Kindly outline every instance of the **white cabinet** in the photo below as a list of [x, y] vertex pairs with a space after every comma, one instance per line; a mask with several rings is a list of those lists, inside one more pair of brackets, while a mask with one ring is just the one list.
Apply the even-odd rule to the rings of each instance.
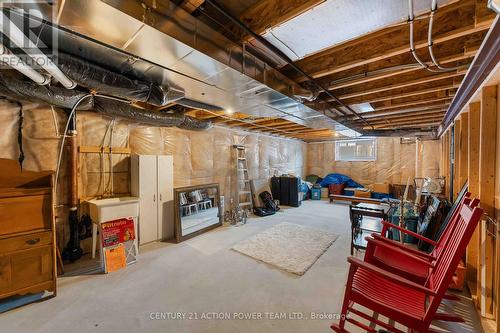
[[140, 245], [154, 241], [170, 239], [174, 236], [173, 205], [173, 157], [169, 155], [131, 155], [131, 194], [136, 197], [140, 197], [139, 214], [139, 243]]

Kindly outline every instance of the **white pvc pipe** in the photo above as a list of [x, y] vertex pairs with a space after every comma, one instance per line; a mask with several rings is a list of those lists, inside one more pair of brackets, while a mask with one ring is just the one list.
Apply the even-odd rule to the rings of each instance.
[[40, 73], [29, 66], [22, 60], [16, 55], [14, 54], [2, 44], [0, 44], [0, 61], [9, 66], [15, 69], [31, 79], [35, 82], [40, 85], [45, 85], [50, 83], [50, 78], [47, 76]]
[[[66, 88], [73, 89], [76, 85], [76, 83], [65, 75], [44, 53], [40, 51], [36, 45], [13, 23], [9, 19], [4, 12], [0, 12], [0, 30], [16, 45], [24, 51], [35, 60], [36, 64], [40, 66], [49, 73]], [[5, 29], [7, 23], [9, 29]]]

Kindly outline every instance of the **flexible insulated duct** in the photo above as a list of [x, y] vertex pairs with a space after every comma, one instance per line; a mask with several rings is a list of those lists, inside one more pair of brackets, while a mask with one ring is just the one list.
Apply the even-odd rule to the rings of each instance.
[[[5, 70], [4, 73], [0, 73], [0, 93], [16, 100], [24, 100], [51, 104], [52, 105], [63, 108], [71, 109], [79, 99], [88, 94], [87, 92], [83, 92], [76, 90], [69, 90], [65, 88], [54, 86], [40, 85], [30, 80], [24, 80], [13, 75], [5, 74]], [[78, 106], [78, 110], [91, 110], [93, 107], [93, 98], [88, 98]]]
[[[124, 102], [97, 97], [83, 99], [76, 110], [92, 110], [113, 117], [119, 117], [147, 125], [169, 127], [176, 126], [183, 129], [190, 130], [205, 130], [212, 127], [211, 121], [203, 121], [187, 116], [182, 113], [171, 113], [145, 110], [133, 106]], [[0, 94], [15, 100], [24, 100], [45, 103], [62, 108], [70, 109], [83, 97], [89, 93], [75, 90], [69, 90], [64, 88], [45, 86], [41, 86], [31, 81], [23, 80], [4, 74], [0, 74]]]
[[122, 75], [110, 71], [98, 66], [68, 55], [60, 53], [57, 58], [59, 66], [64, 73], [80, 85], [93, 91], [104, 94], [114, 96], [133, 101], [139, 101], [158, 106], [163, 106], [184, 97], [184, 92], [178, 89], [168, 87], [164, 87], [153, 83], [132, 79]]
[[209, 121], [204, 121], [185, 115], [182, 113], [173, 113], [153, 111], [141, 109], [129, 104], [123, 102], [97, 97], [94, 98], [95, 111], [111, 117], [119, 117], [131, 120], [140, 123], [153, 126], [169, 127], [176, 126], [183, 129], [190, 130], [206, 130], [212, 128], [212, 123]]
[[208, 121], [199, 120], [195, 118], [188, 116], [184, 116], [184, 121], [180, 124], [176, 126], [179, 128], [189, 130], [200, 131], [207, 130], [213, 127], [213, 126], [212, 122]]
[[145, 124], [153, 126], [164, 126], [168, 127], [181, 125], [185, 119], [185, 115], [177, 113], [167, 113], [142, 109], [138, 108], [126, 103], [114, 100], [104, 99], [106, 98], [94, 97], [94, 110], [102, 114], [114, 117], [119, 117]]

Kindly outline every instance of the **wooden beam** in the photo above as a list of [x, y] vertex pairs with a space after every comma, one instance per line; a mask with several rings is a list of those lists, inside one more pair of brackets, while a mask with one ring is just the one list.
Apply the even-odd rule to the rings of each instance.
[[376, 122], [371, 122], [369, 123], [375, 127], [381, 126], [386, 127], [393, 127], [395, 128], [402, 125], [421, 124], [429, 123], [433, 123], [442, 121], [443, 115], [437, 115], [439, 116], [428, 117], [424, 117], [412, 119], [406, 119], [395, 121], [385, 121], [381, 120]]
[[455, 200], [460, 190], [460, 186], [458, 180], [458, 176], [460, 173], [460, 169], [459, 171], [460, 164], [459, 160], [460, 156], [459, 154], [460, 142], [461, 118], [460, 117], [455, 120], [454, 125], [454, 136], [453, 141], [454, 139], [453, 156], [454, 157], [453, 164], [453, 199]]
[[495, 159], [491, 157], [496, 156], [496, 132], [497, 128], [496, 119], [497, 86], [489, 86], [482, 89], [481, 104], [481, 119], [480, 123], [481, 129], [480, 146], [479, 187], [479, 191], [481, 202], [481, 206], [487, 214], [493, 217], [495, 205], [494, 197], [495, 185]]
[[441, 170], [442, 170], [441, 176], [445, 176], [445, 194], [448, 198], [448, 190], [447, 192], [449, 181], [450, 181], [449, 174], [449, 160], [450, 154], [449, 156], [450, 149], [449, 134], [449, 130], [441, 137], [442, 149], [442, 166]]
[[[396, 125], [398, 126], [392, 125], [381, 125], [373, 126], [377, 129], [419, 129], [429, 127], [438, 127], [441, 123], [441, 121], [431, 121], [427, 122], [423, 122], [423, 123], [416, 122], [408, 124]], [[368, 130], [372, 129], [370, 127], [365, 127], [364, 129]]]
[[[383, 29], [365, 36], [329, 49], [299, 61], [298, 65], [315, 79], [343, 71], [400, 55], [410, 52], [408, 40], [407, 25]], [[473, 13], [475, 5], [472, 1], [466, 4], [468, 10], [459, 10], [448, 12], [438, 11], [435, 17], [434, 46], [473, 34], [487, 31], [494, 18], [490, 16], [475, 18]], [[419, 21], [415, 23], [416, 49], [422, 50], [427, 48], [426, 32], [427, 28], [427, 22]], [[308, 81], [303, 77], [298, 77], [297, 81]], [[463, 7], [463, 3], [457, 7]]]
[[[496, 155], [497, 107], [497, 86], [489, 86], [482, 89], [481, 94], [480, 142], [479, 163], [479, 197], [481, 201], [481, 207], [487, 215], [494, 218], [495, 210], [495, 175], [496, 163], [495, 159]], [[488, 315], [493, 315], [493, 285], [492, 281], [493, 271], [493, 251], [494, 245], [490, 237], [485, 237], [486, 232], [482, 224], [480, 231], [483, 244], [481, 256], [485, 258], [480, 267], [481, 274], [481, 280], [478, 284], [481, 288], [481, 313], [483, 316]]]
[[444, 115], [446, 110], [441, 110], [440, 112], [432, 111], [433, 112], [411, 114], [407, 115], [403, 115], [390, 117], [372, 118], [369, 119], [370, 124], [389, 123], [395, 123], [399, 121], [423, 120], [441, 117], [441, 119]]
[[105, 146], [101, 147], [97, 146], [79, 146], [78, 151], [79, 149], [79, 153], [100, 153], [111, 154], [109, 153], [116, 154], [131, 154], [131, 150], [130, 148], [120, 147], [113, 147]]
[[368, 96], [360, 98], [342, 99], [343, 102], [347, 104], [373, 103], [391, 100], [405, 98], [415, 96], [427, 94], [435, 92], [446, 91], [452, 89], [458, 88], [460, 83], [452, 83], [448, 84], [429, 88], [418, 90], [411, 90], [406, 92], [400, 93], [393, 93], [389, 94], [379, 97], [372, 97]]
[[[359, 74], [354, 78], [346, 80], [347, 79], [343, 79], [336, 81], [331, 81], [326, 84], [330, 90], [345, 88], [358, 85], [389, 78], [395, 76], [399, 76], [401, 75], [419, 71], [419, 72], [423, 72], [428, 71], [420, 67], [416, 67], [410, 68], [390, 71], [385, 71], [381, 70], [377, 73], [371, 75], [370, 72], [363, 72]], [[450, 56], [441, 58], [440, 61], [441, 65], [454, 64], [458, 61], [469, 59], [474, 57], [476, 53], [479, 49], [479, 45], [471, 48], [464, 52]]]
[[[363, 117], [371, 122], [374, 121], [384, 119], [388, 120], [393, 119], [416, 116], [429, 115], [445, 112], [448, 109], [445, 107], [437, 108], [426, 109], [419, 111], [410, 110], [408, 111], [402, 111], [393, 113], [370, 116], [363, 114]], [[359, 119], [356, 119], [351, 122], [359, 122]]]
[[[468, 155], [467, 174], [469, 191], [474, 198], [479, 197], [479, 156], [480, 134], [480, 102], [474, 102], [469, 104], [468, 140]], [[476, 229], [468, 245], [466, 255], [466, 278], [469, 283], [469, 289], [471, 292], [473, 299], [477, 300], [477, 284], [480, 247], [479, 240], [479, 228]]]
[[402, 110], [406, 109], [410, 107], [414, 107], [420, 105], [436, 105], [436, 103], [440, 104], [443, 103], [447, 103], [453, 99], [453, 97], [447, 96], [443, 97], [433, 97], [431, 98], [418, 101], [390, 104], [391, 105], [385, 106], [375, 107], [374, 110], [377, 111], [398, 110]]
[[459, 153], [459, 157], [458, 161], [460, 165], [459, 164], [458, 185], [461, 190], [463, 184], [467, 181], [468, 173], [468, 140], [469, 116], [469, 112], [462, 112], [461, 117], [460, 130]]
[[184, 0], [179, 6], [189, 13], [192, 13], [199, 7], [203, 4], [205, 0]]
[[[283, 23], [324, 2], [326, 0], [262, 0], [245, 11], [239, 18], [244, 24], [257, 34], [263, 34], [266, 30]], [[241, 38], [239, 40], [248, 40], [248, 36], [238, 28], [234, 27], [231, 31]]]
[[349, 93], [342, 95], [338, 95], [336, 96], [342, 100], [361, 96], [378, 93], [401, 88], [410, 87], [421, 84], [426, 83], [432, 82], [449, 78], [453, 78], [465, 75], [465, 70], [458, 70], [453, 72], [447, 72], [417, 79], [416, 80], [400, 82], [395, 84], [366, 90], [364, 89], [360, 91]]

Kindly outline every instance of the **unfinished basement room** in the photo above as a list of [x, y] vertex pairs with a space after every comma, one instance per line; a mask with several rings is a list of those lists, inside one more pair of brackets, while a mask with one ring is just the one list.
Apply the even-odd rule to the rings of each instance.
[[500, 333], [500, 0], [1, 0], [0, 9], [0, 333], [135, 333], [139, 332], [206, 333], [359, 333]]

